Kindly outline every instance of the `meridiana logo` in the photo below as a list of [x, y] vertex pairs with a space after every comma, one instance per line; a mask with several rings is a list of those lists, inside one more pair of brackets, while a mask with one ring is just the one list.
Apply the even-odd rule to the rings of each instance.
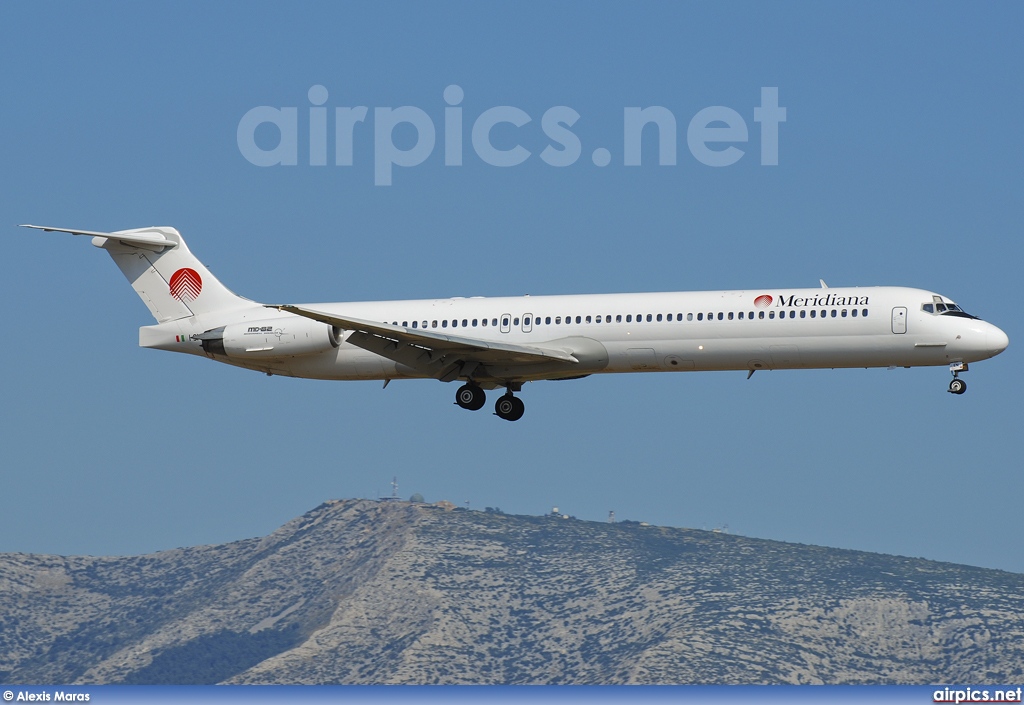
[[771, 304], [773, 300], [773, 297], [769, 295], [761, 295], [754, 299], [754, 303], [755, 307], [763, 309], [768, 308]]
[[200, 276], [194, 269], [188, 268], [180, 268], [171, 277], [169, 283], [169, 288], [171, 296], [179, 300], [186, 301], [193, 301], [200, 295], [202, 288], [202, 280]]

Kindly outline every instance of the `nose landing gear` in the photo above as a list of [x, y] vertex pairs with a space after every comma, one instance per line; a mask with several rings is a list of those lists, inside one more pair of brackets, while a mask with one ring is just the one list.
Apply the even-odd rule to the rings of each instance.
[[966, 392], [967, 387], [966, 382], [960, 379], [958, 375], [962, 371], [967, 371], [968, 367], [966, 363], [958, 362], [950, 365], [950, 370], [953, 375], [953, 380], [949, 383], [948, 392], [953, 394], [960, 395]]

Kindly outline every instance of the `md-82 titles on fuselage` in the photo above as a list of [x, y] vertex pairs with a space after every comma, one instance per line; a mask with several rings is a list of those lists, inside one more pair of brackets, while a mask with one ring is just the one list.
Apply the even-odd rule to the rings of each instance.
[[949, 366], [953, 376], [948, 391], [961, 395], [967, 387], [959, 375], [970, 363], [996, 356], [1009, 345], [1005, 332], [963, 311], [950, 299], [929, 291], [900, 287], [827, 288], [730, 291], [473, 298], [264, 306], [230, 292], [190, 251], [175, 228], [151, 227], [110, 233], [29, 225], [36, 229], [92, 236], [92, 243], [108, 252], [159, 323], [140, 328], [140, 346], [196, 355], [273, 375], [330, 380], [384, 380], [423, 378], [462, 382], [455, 395], [458, 406], [476, 411], [485, 405], [485, 389], [506, 389], [494, 405], [496, 415], [511, 422], [522, 417], [525, 408], [517, 393], [526, 381], [572, 379], [598, 373], [671, 371], [756, 370], [871, 367]]

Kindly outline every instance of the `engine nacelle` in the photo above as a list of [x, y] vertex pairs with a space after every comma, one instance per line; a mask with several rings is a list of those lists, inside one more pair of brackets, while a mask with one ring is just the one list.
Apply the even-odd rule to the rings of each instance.
[[297, 317], [291, 317], [232, 324], [208, 331], [198, 336], [204, 350], [208, 353], [243, 359], [266, 359], [307, 355], [328, 351], [339, 347], [343, 336], [343, 330], [314, 320]]

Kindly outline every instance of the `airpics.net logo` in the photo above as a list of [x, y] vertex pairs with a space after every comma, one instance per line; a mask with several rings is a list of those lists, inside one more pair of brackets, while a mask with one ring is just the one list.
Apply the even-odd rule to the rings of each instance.
[[[308, 120], [308, 161], [303, 153], [304, 165], [352, 167], [357, 139], [373, 139], [374, 185], [391, 186], [395, 167], [410, 168], [423, 164], [433, 153], [440, 137], [430, 112], [415, 106], [373, 107], [371, 123], [369, 106], [327, 108], [328, 89], [314, 84], [307, 94], [310, 105], [301, 109]], [[515, 139], [518, 130], [536, 129], [533, 116], [518, 107], [504, 105], [492, 107], [475, 116], [465, 115], [462, 104], [466, 94], [459, 85], [448, 85], [433, 112], [443, 112], [441, 137], [445, 167], [463, 166], [467, 128], [473, 153], [481, 163], [496, 167], [515, 167], [528, 161], [535, 155]], [[238, 123], [236, 135], [238, 149], [247, 161], [259, 167], [297, 166], [307, 144], [300, 149], [300, 107], [275, 107], [263, 105], [248, 110]], [[750, 142], [750, 126], [742, 113], [727, 106], [710, 106], [696, 112], [684, 127], [688, 151], [698, 163], [711, 167], [726, 167], [737, 163], [747, 154], [741, 146]], [[642, 166], [643, 139], [656, 139], [659, 166], [676, 166], [679, 125], [675, 115], [664, 106], [623, 107], [622, 166]], [[552, 168], [574, 165], [585, 152], [581, 139], [572, 129], [582, 115], [567, 105], [549, 107], [540, 118], [540, 129], [548, 142], [537, 157]], [[761, 87], [759, 105], [752, 108], [752, 121], [759, 126], [760, 166], [776, 166], [779, 162], [779, 125], [786, 121], [786, 108], [778, 106], [778, 87]], [[613, 163], [612, 151], [602, 146], [589, 151], [593, 165], [604, 168]], [[408, 148], [395, 143], [396, 132], [416, 135]], [[492, 135], [499, 130], [502, 134], [501, 147], [495, 146]], [[329, 135], [334, 142], [333, 160], [329, 160]], [[258, 139], [257, 132], [271, 139]]]
[[169, 283], [169, 292], [173, 298], [183, 301], [194, 301], [200, 294], [202, 290], [202, 280], [200, 276], [194, 269], [188, 268], [181, 268], [174, 272], [171, 277]]

